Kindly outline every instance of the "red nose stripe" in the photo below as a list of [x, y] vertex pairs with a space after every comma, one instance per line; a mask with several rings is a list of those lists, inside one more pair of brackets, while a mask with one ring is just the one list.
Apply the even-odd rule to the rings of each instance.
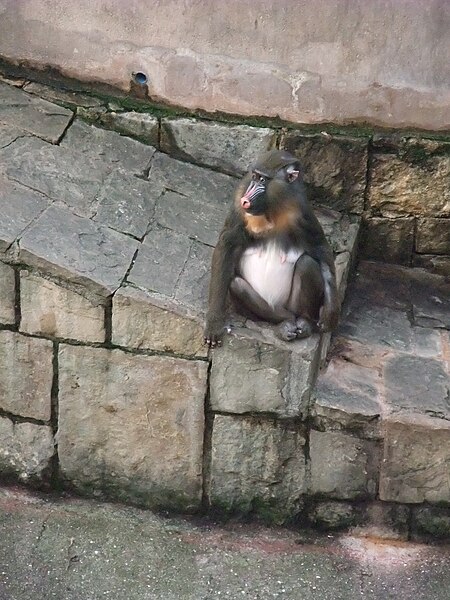
[[251, 203], [250, 202], [247, 198], [245, 194], [241, 199], [240, 202], [242, 207], [245, 209], [249, 208]]

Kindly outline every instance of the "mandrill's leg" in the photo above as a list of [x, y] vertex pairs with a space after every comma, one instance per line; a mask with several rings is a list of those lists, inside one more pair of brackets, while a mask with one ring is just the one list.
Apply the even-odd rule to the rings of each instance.
[[313, 333], [314, 327], [319, 318], [320, 309], [323, 303], [324, 293], [324, 284], [319, 264], [312, 258], [308, 255], [304, 254], [297, 261], [294, 272], [291, 293], [287, 306], [287, 308], [297, 316], [297, 337], [302, 338], [307, 337]]
[[291, 341], [297, 337], [297, 328], [295, 314], [283, 307], [273, 307], [266, 302], [251, 286], [247, 281], [240, 277], [235, 277], [231, 283], [230, 290], [234, 300], [246, 310], [250, 312], [262, 320], [277, 324], [280, 324], [278, 330], [279, 336], [286, 341]]

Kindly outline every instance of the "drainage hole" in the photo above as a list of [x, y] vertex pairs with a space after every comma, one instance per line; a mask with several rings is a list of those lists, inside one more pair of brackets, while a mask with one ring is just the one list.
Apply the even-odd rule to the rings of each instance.
[[138, 84], [143, 85], [147, 83], [148, 79], [147, 75], [145, 73], [141, 72], [137, 71], [139, 72], [133, 72], [132, 75], [134, 82]]

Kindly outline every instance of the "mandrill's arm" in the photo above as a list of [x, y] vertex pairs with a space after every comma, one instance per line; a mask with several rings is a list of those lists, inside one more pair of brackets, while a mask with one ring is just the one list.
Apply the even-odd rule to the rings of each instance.
[[235, 274], [238, 262], [242, 253], [243, 229], [236, 221], [234, 210], [226, 222], [213, 253], [211, 271], [211, 276], [209, 289], [208, 308], [204, 333], [204, 342], [211, 347], [220, 346], [225, 326], [227, 297], [231, 282]]

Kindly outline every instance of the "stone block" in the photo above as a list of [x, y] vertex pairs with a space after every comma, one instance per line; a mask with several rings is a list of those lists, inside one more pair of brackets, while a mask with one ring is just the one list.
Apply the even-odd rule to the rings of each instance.
[[0, 149], [8, 146], [16, 140], [21, 137], [25, 137], [28, 135], [27, 132], [11, 124], [1, 123], [0, 121]]
[[205, 392], [206, 394], [207, 362], [157, 356], [134, 355], [118, 350], [61, 345], [59, 353], [59, 426], [57, 434], [58, 447], [62, 477], [76, 488], [89, 493], [102, 492], [108, 496], [149, 506], [188, 510], [200, 507], [202, 491], [202, 459]]
[[21, 238], [19, 258], [22, 262], [39, 269], [48, 270], [54, 275], [62, 277], [74, 283], [90, 286], [97, 294], [108, 295], [120, 286], [132, 261], [135, 252], [139, 246], [138, 242], [129, 237], [92, 222], [90, 219], [78, 217], [65, 208], [52, 205], [34, 223]]
[[[216, 411], [239, 414], [252, 413], [268, 413], [283, 417], [307, 416], [309, 397], [318, 359], [318, 339], [305, 356], [299, 351], [294, 351], [285, 344], [274, 345], [261, 342], [251, 336], [250, 332], [245, 336], [237, 333], [226, 337], [222, 347], [213, 353], [210, 381], [210, 401], [212, 409]], [[303, 347], [302, 342], [293, 342], [298, 349]]]
[[112, 329], [112, 339], [113, 343], [121, 346], [143, 350], [152, 350], [185, 355], [206, 356], [208, 351], [203, 343], [203, 325], [183, 313], [183, 309], [174, 302], [157, 304], [158, 300], [141, 291], [131, 287], [126, 287], [117, 291], [113, 298]]
[[0, 334], [0, 371], [3, 375], [0, 379], [0, 409], [24, 417], [46, 421], [50, 421], [51, 411], [51, 392], [53, 376], [53, 346], [51, 341], [26, 337], [14, 332], [3, 330]]
[[205, 313], [207, 306], [208, 290], [210, 278], [213, 249], [210, 247], [194, 241], [191, 246], [190, 251], [178, 281], [175, 293], [175, 298], [198, 313]]
[[206, 206], [231, 207], [237, 182], [235, 178], [194, 165], [177, 160], [162, 153], [156, 153], [152, 160], [149, 176], [150, 181], [155, 181], [160, 183], [169, 190], [196, 200]]
[[73, 115], [71, 111], [42, 99], [29, 95], [18, 89], [0, 82], [0, 120], [5, 123], [14, 125], [53, 144], [57, 143], [66, 129]]
[[98, 114], [98, 121], [102, 126], [108, 129], [114, 130], [119, 133], [126, 136], [130, 136], [152, 146], [158, 146], [159, 130], [159, 123], [157, 118], [149, 114], [130, 111], [131, 112], [116, 112], [112, 111]]
[[155, 209], [155, 204], [162, 192], [162, 186], [139, 178], [120, 169], [119, 169], [107, 176], [98, 193], [96, 200], [96, 208], [93, 220], [122, 233], [128, 234], [140, 239], [146, 234]]
[[314, 211], [334, 252], [337, 253], [348, 252], [352, 253], [355, 249], [360, 223], [360, 218], [355, 215], [344, 215], [336, 211], [321, 205], [322, 206], [314, 206]]
[[105, 176], [114, 167], [97, 156], [91, 156], [76, 147], [71, 148], [52, 145], [33, 137], [19, 139], [9, 146], [0, 151], [0, 155], [6, 174], [9, 178], [43, 194], [50, 199], [62, 202], [73, 210], [77, 215], [90, 217], [94, 212], [93, 204]]
[[437, 217], [450, 216], [450, 188], [448, 184], [450, 175], [450, 144], [428, 140], [409, 139], [400, 141], [395, 153], [385, 154], [373, 153], [369, 174], [370, 183], [368, 193], [370, 209], [385, 217], [395, 217], [401, 215], [409, 215]]
[[322, 432], [311, 430], [310, 435], [311, 479], [311, 493], [326, 495], [338, 499], [374, 498], [377, 488], [377, 476], [379, 465], [379, 455], [377, 443], [373, 441], [362, 440], [344, 433], [328, 431]]
[[450, 256], [430, 255], [415, 254], [413, 257], [413, 266], [423, 268], [433, 273], [445, 276], [450, 276]]
[[48, 201], [44, 195], [22, 186], [5, 178], [0, 175], [0, 212], [2, 216], [0, 220], [0, 252], [5, 253], [26, 228], [32, 222], [48, 207]]
[[161, 149], [175, 157], [206, 166], [215, 168], [232, 175], [240, 175], [247, 171], [248, 169], [262, 153], [271, 148], [275, 144], [276, 133], [268, 128], [260, 128], [243, 125], [231, 125], [185, 118], [179, 119], [172, 119], [164, 118], [161, 123]]
[[385, 396], [389, 412], [393, 414], [400, 413], [423, 414], [450, 420], [450, 380], [444, 363], [436, 359], [416, 356], [400, 356], [389, 357], [384, 367], [384, 374]]
[[442, 419], [427, 417], [420, 417], [416, 415], [413, 419], [389, 419], [384, 421], [384, 442], [383, 459], [381, 463], [379, 496], [381, 500], [404, 503], [441, 502], [450, 503], [450, 423]]
[[419, 218], [417, 224], [417, 229], [415, 249], [417, 253], [430, 254], [437, 254], [450, 255], [450, 219], [429, 218], [427, 219]]
[[450, 280], [444, 277], [420, 271], [415, 271], [411, 287], [411, 294], [413, 309], [413, 314], [414, 322], [421, 327], [435, 328], [440, 329], [450, 329]]
[[13, 268], [4, 263], [0, 262], [0, 324], [15, 324], [15, 273]]
[[216, 245], [221, 230], [225, 221], [227, 211], [224, 207], [200, 202], [195, 198], [183, 196], [177, 193], [168, 191], [158, 201], [155, 213], [155, 221], [161, 226], [186, 235], [191, 238], [212, 246]]
[[51, 471], [51, 463], [55, 450], [51, 427], [29, 423], [14, 423], [9, 419], [0, 417], [0, 475], [5, 476], [16, 476], [23, 482], [37, 483], [48, 479]]
[[155, 148], [121, 135], [116, 132], [99, 128], [76, 119], [68, 130], [61, 143], [62, 148], [74, 149], [92, 159], [102, 160], [110, 166], [117, 166], [131, 173], [141, 174], [146, 171], [155, 152]]
[[332, 357], [325, 371], [320, 374], [313, 393], [314, 400], [311, 411], [314, 423], [322, 429], [339, 429], [356, 432], [365, 437], [374, 438], [380, 437], [380, 415], [382, 410], [381, 403], [380, 387], [381, 383], [377, 369], [365, 367], [348, 361], [345, 356]]
[[412, 528], [413, 536], [432, 538], [432, 540], [446, 540], [450, 539], [450, 508], [433, 506], [422, 506], [413, 509], [412, 516]]
[[211, 460], [210, 499], [211, 505], [227, 512], [252, 513], [272, 522], [281, 522], [299, 513], [303, 506], [302, 498], [306, 491], [305, 440], [304, 433], [287, 422], [275, 422], [271, 420], [245, 419], [229, 416], [215, 415], [213, 426]]
[[306, 135], [294, 130], [285, 135], [281, 146], [299, 158], [302, 170], [302, 175], [306, 185], [308, 197], [311, 201], [322, 203], [338, 210], [361, 214], [364, 208], [364, 192], [366, 184], [366, 178], [368, 147], [368, 140], [360, 138], [333, 137], [320, 135]]
[[362, 257], [371, 260], [379, 260], [385, 262], [407, 265], [411, 265], [414, 241], [414, 234], [415, 222], [414, 218], [406, 217], [392, 219], [388, 218], [370, 217], [365, 221], [364, 226], [363, 233], [361, 237], [361, 251]]
[[152, 228], [146, 236], [128, 276], [127, 281], [143, 289], [159, 293], [170, 297], [174, 295], [177, 282], [183, 269], [192, 244], [191, 240], [185, 236], [169, 230]]
[[104, 307], [100, 304], [95, 304], [77, 293], [61, 286], [51, 281], [22, 270], [20, 274], [21, 292], [21, 317], [20, 330], [30, 334], [35, 334], [67, 339], [73, 339], [86, 342], [105, 342], [105, 320]]
[[363, 521], [363, 511], [360, 506], [346, 502], [332, 501], [323, 501], [315, 504], [310, 510], [308, 514], [308, 518], [313, 525], [319, 528], [327, 530], [338, 530], [356, 526]]
[[28, 93], [39, 97], [50, 102], [62, 105], [67, 108], [74, 109], [81, 106], [84, 107], [97, 107], [102, 105], [102, 100], [93, 96], [60, 88], [52, 87], [36, 82], [29, 82], [24, 85], [22, 89]]

